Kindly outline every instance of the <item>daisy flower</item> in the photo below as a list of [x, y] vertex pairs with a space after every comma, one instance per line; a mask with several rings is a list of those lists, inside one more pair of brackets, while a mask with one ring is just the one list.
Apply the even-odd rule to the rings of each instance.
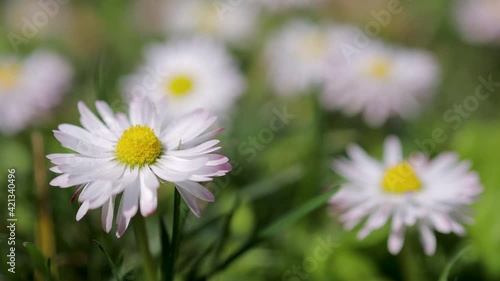
[[284, 11], [292, 9], [306, 8], [318, 6], [323, 0], [275, 0], [271, 1], [267, 0], [258, 0], [257, 2], [265, 8], [272, 11]]
[[168, 117], [176, 117], [201, 107], [220, 114], [226, 113], [232, 108], [238, 97], [242, 95], [245, 86], [245, 82], [235, 63], [223, 45], [212, 40], [197, 38], [195, 39], [184, 39], [176, 40], [166, 44], [159, 44], [151, 46], [145, 51], [146, 63], [140, 67], [137, 73], [125, 78], [123, 82], [124, 92], [127, 97], [142, 96], [148, 96], [156, 101], [166, 96], [169, 101], [167, 111]]
[[[167, 30], [175, 34], [201, 34], [216, 38], [237, 45], [241, 45], [248, 42], [247, 39], [254, 33], [257, 23], [259, 8], [250, 1], [211, 1], [189, 0], [172, 0], [166, 7], [164, 19]], [[230, 3], [235, 2], [235, 4]]]
[[331, 57], [341, 55], [338, 43], [343, 42], [345, 37], [351, 36], [353, 29], [346, 26], [321, 26], [307, 21], [295, 20], [283, 27], [267, 44], [265, 54], [268, 65], [269, 78], [277, 94], [282, 95], [294, 95], [306, 93], [309, 89], [315, 86], [322, 85], [324, 80], [327, 62]]
[[439, 81], [439, 67], [434, 57], [426, 51], [405, 49], [390, 47], [378, 42], [375, 42], [348, 58], [343, 57], [329, 63], [322, 101], [326, 108], [333, 110], [339, 110], [350, 116], [361, 113], [366, 123], [373, 127], [381, 126], [388, 118], [398, 115], [404, 118], [414, 117], [420, 111], [422, 106], [434, 93]]
[[157, 207], [157, 191], [161, 181], [172, 182], [193, 213], [199, 217], [201, 210], [198, 200], [209, 202], [215, 201], [213, 194], [199, 183], [210, 181], [215, 177], [223, 176], [232, 169], [227, 157], [214, 153], [221, 148], [216, 145], [220, 142], [211, 138], [222, 130], [220, 129], [204, 133], [217, 119], [206, 110], [198, 110], [168, 123], [165, 113], [168, 111], [165, 100], [154, 105], [149, 99], [136, 99], [130, 103], [129, 117], [122, 113], [114, 114], [106, 103], [101, 101], [96, 102], [96, 107], [102, 121], [81, 102], [77, 105], [81, 116], [80, 121], [83, 127], [67, 124], [60, 125], [53, 133], [63, 147], [73, 150], [76, 153], [62, 154], [52, 154], [47, 156], [55, 166], [50, 170], [61, 174], [50, 182], [51, 185], [63, 188], [80, 185], [75, 195], [81, 204], [76, 216], [78, 221], [91, 209], [102, 208], [102, 224], [106, 233], [111, 230], [113, 221], [115, 200], [118, 195], [122, 194], [116, 220], [117, 227], [116, 234], [119, 238], [126, 230], [132, 217], [139, 211], [143, 217], [151, 215]]
[[72, 70], [67, 61], [58, 55], [48, 51], [39, 50], [34, 52], [28, 57], [24, 59], [16, 56], [6, 56], [0, 57], [0, 130], [7, 134], [13, 134], [23, 129], [42, 115], [48, 113], [51, 108], [58, 104], [61, 99], [64, 92], [69, 88], [72, 75]]
[[500, 44], [500, 0], [459, 0], [456, 5], [455, 14], [458, 29], [466, 40], [473, 43], [493, 43]]
[[350, 159], [339, 159], [334, 161], [333, 169], [346, 179], [347, 183], [342, 184], [340, 189], [330, 200], [333, 209], [341, 212], [340, 220], [349, 231], [366, 218], [363, 228], [358, 233], [358, 239], [364, 239], [374, 230], [378, 229], [384, 225], [390, 220], [391, 232], [388, 241], [388, 249], [393, 254], [399, 253], [403, 246], [405, 229], [412, 226], [418, 228], [424, 250], [427, 255], [434, 255], [436, 248], [436, 239], [433, 232], [464, 234], [465, 230], [461, 222], [471, 223], [469, 205], [476, 201], [476, 197], [483, 191], [478, 175], [470, 170], [470, 163], [466, 161], [459, 162], [458, 157], [455, 153], [444, 153], [431, 160], [422, 155], [403, 160], [401, 144], [397, 137], [388, 137], [385, 142], [383, 161], [378, 161], [369, 156], [357, 145], [352, 145], [348, 148], [347, 153]]

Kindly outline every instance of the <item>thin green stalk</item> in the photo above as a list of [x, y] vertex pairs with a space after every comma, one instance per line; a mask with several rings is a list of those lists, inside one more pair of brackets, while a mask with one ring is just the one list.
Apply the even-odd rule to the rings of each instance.
[[173, 227], [172, 234], [171, 249], [169, 257], [169, 262], [166, 276], [168, 281], [173, 281], [175, 274], [175, 264], [180, 238], [180, 195], [176, 188], [174, 198], [174, 208]]
[[161, 215], [159, 219], [160, 223], [160, 230], [161, 252], [161, 261], [160, 265], [161, 273], [161, 279], [162, 281], [166, 281], [168, 277], [167, 276], [167, 272], [166, 272], [169, 266], [170, 252], [170, 248], [171, 248], [169, 235], [167, 227]]
[[404, 246], [399, 256], [399, 261], [403, 276], [405, 281], [420, 281], [427, 280], [423, 271], [422, 270], [423, 266], [421, 263], [420, 255], [416, 254], [414, 242], [415, 236], [410, 234], [408, 237], [408, 242]]
[[143, 268], [144, 276], [146, 281], [157, 281], [156, 274], [157, 270], [155, 265], [154, 260], [150, 251], [144, 216], [136, 215], [132, 221], [136, 243], [141, 255], [143, 264]]

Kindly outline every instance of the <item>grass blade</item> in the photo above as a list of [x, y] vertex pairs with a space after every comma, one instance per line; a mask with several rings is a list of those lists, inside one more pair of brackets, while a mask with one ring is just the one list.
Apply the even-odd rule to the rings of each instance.
[[338, 190], [333, 189], [308, 201], [301, 206], [290, 212], [274, 222], [263, 230], [259, 232], [254, 236], [251, 237], [225, 260], [214, 268], [207, 274], [194, 280], [198, 281], [205, 280], [214, 274], [224, 269], [241, 256], [257, 244], [282, 230], [297, 221], [305, 217], [311, 212], [324, 205], [327, 200]]
[[28, 242], [24, 242], [23, 245], [27, 251], [33, 262], [34, 266], [35, 273], [41, 274], [45, 276], [48, 281], [54, 280], [52, 273], [50, 269], [51, 261], [50, 259], [46, 259], [42, 252], [32, 243]]
[[470, 246], [467, 246], [456, 254], [448, 263], [445, 267], [439, 279], [439, 281], [447, 281], [452, 268], [462, 256], [463, 256], [472, 249], [471, 248]]
[[105, 256], [107, 260], [109, 266], [116, 281], [121, 281], [122, 279], [119, 275], [117, 271], [115, 266], [110, 257], [103, 247], [98, 241], [94, 239], [93, 241], [97, 246], [100, 250]]
[[293, 210], [268, 226], [258, 234], [259, 238], [266, 238], [275, 234], [280, 231], [309, 214], [311, 212], [322, 206], [337, 190], [335, 188], [327, 192], [308, 201], [301, 206]]

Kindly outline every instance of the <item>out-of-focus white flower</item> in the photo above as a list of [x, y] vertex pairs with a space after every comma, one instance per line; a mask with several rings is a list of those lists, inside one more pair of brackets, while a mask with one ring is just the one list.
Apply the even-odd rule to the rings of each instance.
[[159, 44], [149, 47], [146, 51], [146, 61], [136, 74], [128, 77], [124, 80], [124, 92], [128, 97], [139, 96], [149, 96], [156, 101], [166, 96], [169, 101], [166, 114], [170, 117], [176, 117], [201, 107], [219, 113], [226, 113], [232, 108], [238, 97], [242, 95], [245, 87], [245, 82], [237, 66], [223, 45], [212, 40], [196, 38], [197, 39], [183, 39], [164, 44]]
[[78, 221], [91, 209], [102, 208], [102, 223], [105, 231], [109, 232], [112, 227], [115, 199], [119, 194], [123, 193], [117, 215], [117, 238], [124, 234], [131, 219], [140, 210], [141, 215], [145, 217], [155, 212], [157, 205], [157, 191], [161, 180], [174, 183], [177, 190], [195, 215], [200, 217], [201, 211], [198, 200], [210, 202], [214, 201], [214, 197], [210, 191], [197, 182], [211, 181], [213, 177], [223, 176], [232, 169], [227, 157], [214, 153], [221, 148], [216, 146], [220, 142], [212, 138], [222, 129], [205, 132], [217, 119], [206, 110], [198, 110], [168, 123], [165, 113], [168, 111], [165, 98], [154, 105], [148, 98], [131, 101], [128, 118], [124, 113], [114, 114], [105, 102], [96, 102], [96, 107], [104, 123], [82, 103], [78, 104], [83, 128], [68, 124], [63, 124], [53, 133], [63, 146], [76, 152], [72, 154], [52, 154], [47, 156], [55, 166], [50, 170], [62, 174], [51, 181], [51, 185], [65, 188], [81, 184], [75, 195], [79, 194], [78, 200], [82, 203], [76, 217]]
[[272, 11], [282, 11], [291, 9], [317, 7], [323, 0], [258, 0], [257, 2], [264, 7]]
[[322, 86], [325, 78], [325, 74], [329, 60], [336, 56], [342, 55], [339, 44], [352, 36], [353, 29], [346, 26], [323, 26], [305, 21], [292, 21], [271, 38], [266, 47], [266, 61], [268, 65], [268, 69], [271, 82], [277, 94], [282, 95], [294, 95], [306, 93], [315, 86]]
[[166, 28], [171, 32], [178, 35], [189, 34], [201, 34], [220, 39], [226, 42], [241, 46], [247, 43], [250, 36], [254, 34], [256, 27], [259, 13], [258, 6], [250, 1], [211, 1], [189, 0], [171, 0], [166, 7], [166, 12], [164, 18]]
[[10, 31], [24, 40], [29, 40], [35, 37], [53, 37], [62, 36], [71, 31], [70, 27], [74, 23], [72, 14], [74, 10], [68, 5], [62, 1], [3, 1], [0, 13], [3, 24], [5, 24], [5, 31], [8, 31], [7, 37], [10, 38]]
[[343, 111], [346, 115], [351, 116], [362, 112], [365, 122], [369, 125], [375, 127], [380, 126], [390, 117], [398, 115], [404, 118], [414, 117], [420, 110], [423, 103], [432, 97], [439, 82], [439, 67], [434, 57], [428, 52], [421, 50], [414, 50], [390, 47], [374, 41], [368, 46], [349, 58], [341, 57], [334, 61], [330, 61], [328, 68], [325, 89], [322, 98], [323, 104], [329, 109]]
[[458, 0], [457, 3], [455, 15], [458, 28], [466, 40], [473, 43], [493, 43], [500, 44], [500, 0]]
[[23, 129], [28, 125], [35, 122], [35, 119], [46, 113], [53, 107], [58, 104], [61, 99], [63, 94], [69, 88], [72, 75], [72, 70], [67, 61], [58, 55], [48, 51], [44, 51], [40, 50], [35, 52], [28, 57], [24, 59], [14, 56], [10, 56], [0, 57], [0, 131], [9, 134], [15, 133]]
[[339, 159], [333, 162], [333, 169], [347, 180], [330, 200], [333, 209], [342, 212], [340, 220], [349, 231], [366, 218], [364, 226], [358, 233], [358, 239], [364, 239], [374, 230], [378, 229], [391, 220], [391, 233], [388, 240], [388, 249], [393, 254], [399, 253], [404, 243], [404, 234], [407, 227], [416, 226], [419, 230], [424, 250], [427, 255], [434, 255], [436, 248], [436, 239], [433, 233], [433, 229], [442, 233], [454, 233], [462, 235], [466, 232], [461, 222], [469, 223], [473, 220], [469, 216], [469, 205], [475, 202], [482, 189], [478, 175], [470, 170], [470, 163], [466, 161], [459, 162], [458, 157], [455, 153], [442, 153], [433, 160], [428, 160], [423, 154], [408, 160], [403, 159], [401, 145], [399, 139], [395, 137], [387, 137], [385, 144], [383, 161], [379, 162], [368, 155], [357, 145], [352, 145], [346, 150], [350, 159]]

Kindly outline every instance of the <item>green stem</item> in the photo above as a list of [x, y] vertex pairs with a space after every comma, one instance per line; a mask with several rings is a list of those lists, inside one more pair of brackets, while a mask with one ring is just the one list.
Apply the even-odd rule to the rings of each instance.
[[175, 190], [174, 201], [174, 208], [173, 227], [172, 234], [171, 249], [169, 257], [169, 262], [167, 272], [167, 281], [173, 281], [175, 276], [174, 272], [176, 257], [180, 239], [180, 195], [176, 188]]
[[156, 271], [157, 273], [156, 266], [154, 260], [150, 251], [145, 220], [141, 215], [136, 215], [132, 221], [136, 243], [141, 255], [143, 264], [143, 270], [146, 281], [157, 281], [156, 276]]
[[423, 271], [422, 270], [423, 266], [421, 262], [420, 256], [416, 253], [414, 241], [416, 242], [415, 235], [410, 235], [406, 238], [408, 238], [408, 242], [404, 246], [399, 256], [401, 269], [403, 274], [404, 280], [409, 281], [418, 281], [427, 280]]

